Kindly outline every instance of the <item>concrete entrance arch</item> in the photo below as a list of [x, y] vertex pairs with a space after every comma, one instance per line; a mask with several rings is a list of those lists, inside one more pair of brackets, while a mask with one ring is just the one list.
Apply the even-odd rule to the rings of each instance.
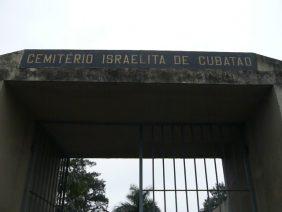
[[[151, 157], [147, 146], [154, 145], [154, 149], [158, 149], [159, 143], [150, 143], [146, 136], [146, 126], [184, 126], [189, 132], [193, 131], [194, 136], [186, 146], [177, 146], [177, 142], [168, 147], [167, 155], [176, 157], [182, 148], [187, 149], [186, 157], [224, 157], [225, 161], [225, 175], [230, 184], [239, 179], [240, 171], [246, 175], [244, 165], [248, 167], [247, 174], [253, 199], [248, 202], [257, 205], [251, 208], [255, 211], [277, 211], [281, 208], [282, 174], [281, 166], [282, 156], [282, 127], [281, 110], [282, 100], [281, 77], [282, 65], [280, 61], [249, 53], [176, 52], [152, 51], [102, 51], [56, 50], [26, 50], [0, 56], [0, 170], [1, 178], [0, 211], [24, 211], [27, 203], [27, 193], [41, 172], [36, 170], [38, 165], [33, 165], [34, 151], [39, 140], [48, 145], [38, 150], [52, 158], [42, 163], [50, 175], [41, 178], [51, 186], [57, 172], [48, 170], [59, 170], [59, 158], [70, 157], [118, 157], [135, 158], [140, 156], [138, 145], [140, 137], [139, 127], [144, 126], [144, 142], [143, 157]], [[43, 188], [51, 202], [54, 198], [55, 186], [51, 193]], [[234, 161], [247, 157], [244, 163]], [[201, 134], [196, 126], [201, 126]], [[225, 156], [223, 156], [222, 146], [225, 150]]]

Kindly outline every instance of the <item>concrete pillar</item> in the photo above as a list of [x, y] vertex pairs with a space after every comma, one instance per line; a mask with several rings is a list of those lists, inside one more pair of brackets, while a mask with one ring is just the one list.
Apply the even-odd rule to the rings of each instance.
[[4, 82], [0, 80], [0, 180], [0, 211], [7, 212], [16, 212], [20, 211], [26, 180], [29, 159], [33, 132], [33, 126], [32, 122], [28, 117], [21, 105], [17, 105], [17, 102], [12, 97], [6, 88]]
[[252, 174], [252, 180], [255, 192], [258, 208], [258, 212], [281, 211], [282, 207], [282, 130], [282, 88], [279, 86], [274, 86], [270, 93], [265, 99], [253, 118], [248, 124], [247, 129], [247, 136], [250, 154], [250, 163]]
[[248, 192], [249, 188], [248, 180], [247, 175], [245, 163], [245, 149], [243, 144], [243, 140], [227, 145], [225, 153], [223, 159], [223, 166], [225, 178], [226, 189], [230, 191], [227, 192], [227, 201], [223, 203], [225, 204], [224, 208], [226, 209], [221, 212], [252, 212], [252, 205], [251, 192]]

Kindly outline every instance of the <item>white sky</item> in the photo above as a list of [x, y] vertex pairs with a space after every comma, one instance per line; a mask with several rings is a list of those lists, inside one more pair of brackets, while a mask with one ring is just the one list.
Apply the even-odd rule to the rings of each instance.
[[[203, 51], [233, 51], [254, 52], [282, 60], [282, 0], [236, 0], [231, 1], [225, 0], [102, 0], [0, 0], [0, 54], [29, 48], [46, 49], [115, 49], [170, 50]], [[119, 178], [124, 180], [128, 184], [133, 183], [133, 177], [138, 183], [138, 179], [132, 173], [130, 180], [124, 177], [124, 169], [136, 167], [130, 161], [124, 166], [124, 162], [116, 161], [116, 165], [107, 165], [105, 160], [103, 166], [109, 168], [102, 170], [104, 176], [113, 177], [112, 181], [107, 178], [107, 188], [119, 185], [110, 183]], [[129, 185], [121, 192], [112, 191], [114, 196], [124, 198], [128, 191]], [[113, 168], [117, 174], [112, 175]]]
[[0, 54], [27, 48], [45, 48], [96, 49], [141, 49], [203, 51], [243, 51], [254, 52], [282, 60], [282, 0], [238, 0], [234, 1], [222, 0], [114, 0], [47, 0], [0, 0], [0, 24], [1, 28], [0, 39]]

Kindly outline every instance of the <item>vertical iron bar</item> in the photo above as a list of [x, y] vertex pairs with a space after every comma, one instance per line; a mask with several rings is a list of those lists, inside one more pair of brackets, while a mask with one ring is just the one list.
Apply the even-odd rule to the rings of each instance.
[[151, 141], [152, 149], [152, 181], [153, 197], [153, 212], [155, 212], [155, 208], [156, 210], [155, 205], [155, 176], [154, 169], [155, 171], [154, 155], [154, 125], [152, 125], [151, 133], [152, 143]]
[[[32, 192], [38, 195], [39, 195], [40, 186], [42, 186], [41, 178], [42, 176], [42, 170], [44, 167], [42, 164], [44, 160], [44, 150], [46, 147], [46, 142], [45, 142], [42, 130], [39, 128], [38, 129], [39, 136], [38, 137], [39, 146], [41, 154], [39, 156], [37, 163], [37, 172], [36, 172], [34, 185], [32, 189]], [[33, 210], [35, 211], [41, 208], [37, 208], [40, 206], [41, 201], [38, 197], [33, 194], [32, 195], [34, 196], [34, 200], [32, 206], [32, 212]]]
[[53, 149], [54, 148], [50, 147], [49, 162], [48, 171], [47, 188], [46, 194], [46, 198], [48, 202], [48, 204], [46, 210], [47, 211], [49, 211], [50, 207], [50, 203], [51, 205], [52, 203], [50, 198], [51, 188], [53, 173]]
[[64, 164], [64, 159], [60, 158], [59, 163], [59, 170], [58, 175], [59, 173], [58, 184], [58, 197], [56, 199], [58, 206], [62, 207], [61, 206], [61, 202], [62, 188], [63, 172], [63, 167], [64, 169], [63, 162]]
[[[195, 177], [196, 189], [197, 205], [198, 212], [199, 212], [200, 208], [199, 201], [199, 195], [198, 191], [199, 193], [198, 189], [199, 191], [198, 187], [197, 172], [196, 160], [197, 159], [193, 158], [194, 164], [194, 171]], [[193, 142], [195, 141], [195, 137], [193, 132], [193, 128], [194, 127], [190, 126], [191, 132], [191, 137]]]
[[[176, 212], [178, 212], [177, 197], [177, 189], [176, 174], [175, 159], [176, 158], [173, 158], [173, 162], [174, 176], [174, 186], [175, 198], [175, 202]], [[171, 131], [172, 137], [171, 135], [172, 141], [173, 143], [173, 126], [171, 126]]]
[[59, 192], [57, 202], [58, 200], [58, 204], [61, 208], [62, 206], [61, 202], [62, 200], [62, 194], [63, 190], [62, 183], [64, 179], [64, 172], [65, 164], [64, 166], [65, 160], [64, 158], [60, 158], [60, 162], [58, 163], [60, 163], [59, 172], [59, 179], [58, 190]]
[[[226, 144], [222, 145], [222, 152], [223, 156], [222, 157], [219, 161], [221, 162], [221, 167], [223, 170], [222, 169], [223, 173], [223, 180], [222, 184], [224, 185], [224, 188], [222, 188], [226, 190], [227, 199], [229, 199], [230, 193], [230, 188], [228, 184], [227, 185], [228, 180], [227, 182], [225, 173], [226, 169], [225, 171], [226, 168], [224, 163], [224, 159], [225, 161], [227, 157], [226, 153], [226, 149], [227, 147]], [[220, 127], [220, 138], [221, 140], [223, 136], [222, 135], [222, 131]], [[221, 211], [221, 208], [220, 209]]]
[[52, 192], [52, 185], [54, 178], [54, 173], [55, 169], [54, 164], [55, 159], [54, 154], [54, 150], [52, 147], [50, 158], [51, 156], [50, 161], [51, 159], [50, 170], [49, 183], [47, 187], [48, 189], [48, 191], [47, 198], [50, 204], [49, 203], [48, 210], [46, 211], [51, 211], [52, 206], [50, 205], [53, 204], [51, 196]]
[[53, 212], [56, 208], [55, 206], [57, 205], [58, 201], [58, 188], [60, 172], [60, 161], [59, 154], [58, 156], [56, 152], [55, 158], [56, 156], [55, 167], [54, 178], [52, 188], [52, 198], [51, 196], [52, 202], [56, 203], [54, 205], [53, 211], [52, 209]]
[[63, 198], [64, 194], [64, 186], [66, 175], [65, 176], [67, 166], [67, 162], [66, 158], [63, 158], [62, 161], [62, 166], [61, 164], [62, 168], [61, 179], [60, 186], [60, 190], [59, 205], [61, 206], [62, 212], [63, 210], [63, 202], [64, 196]]
[[68, 172], [70, 163], [70, 158], [66, 158], [66, 162], [65, 175], [63, 188], [63, 192], [62, 205], [62, 212], [64, 212], [65, 200], [65, 194], [67, 187]]
[[49, 186], [51, 175], [50, 177], [51, 156], [50, 157], [52, 148], [51, 145], [50, 138], [45, 133], [46, 141], [48, 144], [45, 150], [46, 152], [45, 160], [46, 160], [43, 182], [44, 186], [42, 194], [42, 197], [46, 200], [44, 201], [43, 202], [43, 210], [41, 211], [46, 211], [48, 208], [50, 203], [48, 198]]
[[[186, 202], [186, 206], [187, 212], [189, 212], [188, 198], [187, 183], [186, 168], [185, 156], [185, 152], [182, 153], [184, 153], [183, 156], [183, 162], [184, 172], [185, 188]], [[181, 127], [181, 138], [183, 145], [183, 150], [185, 150], [185, 145], [184, 132], [184, 128], [182, 124]]]
[[199, 202], [199, 196], [198, 191], [199, 193], [198, 189], [199, 191], [198, 187], [197, 172], [196, 160], [194, 157], [194, 166], [195, 176], [196, 190], [197, 200], [197, 204], [198, 212], [199, 212], [200, 207]]
[[[210, 196], [209, 198], [209, 193], [208, 178], [207, 173], [206, 162], [206, 158], [204, 158], [204, 162], [205, 174], [206, 185], [207, 191], [207, 196], [209, 202]], [[210, 204], [208, 204], [208, 211], [211, 212]]]
[[252, 204], [252, 210], [253, 212], [257, 212], [258, 211], [257, 208], [256, 196], [255, 195], [253, 185], [251, 181], [252, 177], [250, 167], [248, 154], [248, 150], [246, 146], [245, 148], [244, 157], [243, 161], [244, 159], [244, 165], [246, 176], [247, 183], [249, 188], [249, 192], [251, 192]]
[[[216, 162], [216, 158], [213, 158], [214, 162], [215, 173], [216, 177], [216, 189], [219, 194], [219, 186], [218, 175], [218, 171]], [[209, 127], [210, 137], [213, 138], [213, 125], [210, 125]], [[221, 212], [221, 206], [220, 204], [219, 211], [220, 212]]]
[[35, 175], [34, 175], [36, 168], [35, 170], [36, 164], [36, 160], [39, 154], [38, 149], [38, 145], [37, 134], [35, 130], [33, 141], [32, 139], [31, 153], [31, 157], [29, 162], [28, 175], [27, 185], [25, 189], [25, 195], [24, 200], [22, 206], [22, 211], [25, 212], [31, 207], [32, 197], [30, 193], [30, 190], [32, 190], [34, 182], [34, 179]]
[[[166, 212], [166, 191], [165, 176], [165, 166], [164, 155], [165, 157], [164, 152], [166, 151], [163, 151], [162, 163], [163, 169], [163, 181], [164, 197], [164, 212]], [[163, 146], [163, 149], [165, 149], [164, 141], [165, 143], [164, 136], [164, 127], [162, 124], [161, 129], [161, 138]]]
[[184, 173], [185, 183], [185, 190], [186, 202], [186, 206], [187, 212], [189, 212], [188, 196], [187, 186], [187, 182], [186, 169], [186, 165], [185, 158], [183, 158]]
[[178, 212], [177, 197], [177, 190], [176, 177], [176, 173], [175, 162], [175, 158], [173, 158], [173, 162], [174, 172], [174, 186], [175, 196], [175, 200], [176, 212]]
[[49, 200], [49, 192], [50, 186], [51, 174], [52, 158], [51, 156], [52, 152], [52, 144], [51, 139], [50, 137], [46, 137], [48, 138], [48, 149], [47, 147], [45, 151], [48, 151], [47, 158], [48, 163], [47, 164], [45, 168], [46, 170], [45, 172], [46, 178], [44, 183], [45, 185], [44, 199], [46, 200], [45, 202], [47, 203], [44, 211], [48, 210], [49, 207], [51, 203]]
[[37, 209], [36, 208], [37, 199], [32, 193], [33, 191], [34, 193], [37, 187], [38, 182], [38, 178], [40, 167], [41, 156], [43, 152], [43, 148], [40, 146], [42, 145], [41, 134], [39, 128], [36, 128], [36, 135], [35, 140], [36, 138], [37, 147], [35, 151], [37, 152], [37, 154], [35, 160], [35, 165], [34, 169], [33, 174], [30, 190], [28, 191], [30, 195], [31, 198], [29, 203], [28, 205], [28, 209], [29, 211], [33, 211]]
[[61, 157], [59, 157], [57, 163], [58, 163], [57, 166], [58, 164], [57, 171], [57, 176], [58, 176], [56, 180], [56, 190], [57, 190], [55, 198], [56, 205], [60, 206], [60, 202], [61, 188], [62, 171], [62, 165], [63, 159], [62, 161]]
[[[216, 158], [214, 158], [214, 162], [216, 177], [216, 187], [218, 194], [219, 192], [219, 188], [218, 177], [218, 173], [216, 161]], [[219, 211], [221, 212], [221, 206], [220, 204]]]
[[143, 212], [143, 125], [140, 125], [139, 128], [139, 212]]
[[[39, 186], [38, 190], [37, 195], [39, 195], [38, 199], [39, 200], [38, 209], [38, 210], [42, 210], [44, 208], [45, 202], [41, 199], [42, 198], [44, 198], [44, 187], [46, 186], [45, 183], [46, 170], [47, 156], [48, 142], [46, 138], [46, 134], [44, 132], [44, 135], [42, 130], [42, 132], [43, 138], [45, 144], [43, 145], [45, 146], [43, 154], [41, 155], [42, 159], [42, 162], [40, 164], [41, 168], [39, 182]], [[39, 197], [41, 197], [40, 199]]]
[[[52, 166], [50, 176], [50, 185], [47, 187], [49, 187], [49, 191], [48, 198], [50, 202], [50, 203], [54, 204], [52, 197], [53, 191], [54, 193], [53, 189], [53, 185], [56, 175], [55, 176], [56, 170], [56, 157], [55, 150], [53, 147], [51, 158], [52, 156]], [[52, 211], [52, 207], [54, 206], [50, 206], [48, 211]]]

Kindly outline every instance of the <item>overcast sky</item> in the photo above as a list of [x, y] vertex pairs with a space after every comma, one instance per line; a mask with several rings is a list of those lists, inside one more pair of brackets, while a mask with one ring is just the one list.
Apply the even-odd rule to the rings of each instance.
[[[282, 0], [276, 0], [178, 0], [78, 0], [0, 0], [0, 54], [6, 53], [23, 49], [115, 49], [158, 50], [214, 51], [226, 51], [253, 52], [282, 60]], [[132, 169], [136, 168], [135, 161], [127, 162], [126, 167], [124, 162], [116, 161], [116, 165], [110, 164], [106, 165], [107, 161], [99, 161], [104, 168], [97, 167], [103, 174], [101, 175], [107, 179], [107, 192], [112, 192], [112, 196], [118, 196], [123, 200], [131, 182], [134, 183], [133, 177], [137, 181], [138, 171], [131, 171], [131, 180], [123, 178], [125, 182], [122, 193], [119, 189], [110, 191], [111, 187], [117, 186], [115, 179], [108, 179], [106, 175], [113, 177], [113, 170], [118, 174], [122, 174], [122, 168]]]
[[0, 39], [0, 54], [27, 48], [34, 48], [103, 49], [138, 49], [202, 51], [241, 51], [254, 52], [282, 60], [282, 0], [238, 0], [234, 1], [222, 0], [105, 0], [25, 0], [0, 0], [0, 24], [1, 28]]

